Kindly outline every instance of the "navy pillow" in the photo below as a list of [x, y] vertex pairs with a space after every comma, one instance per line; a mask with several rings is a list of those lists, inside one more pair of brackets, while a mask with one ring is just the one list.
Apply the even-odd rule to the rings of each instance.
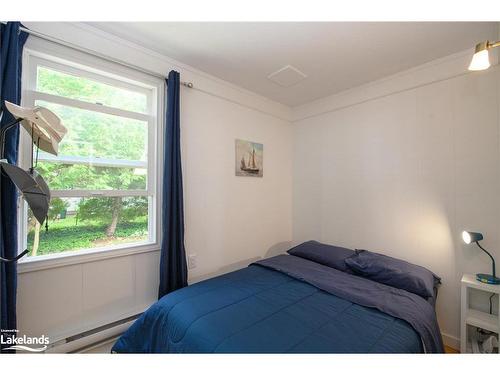
[[356, 255], [345, 260], [346, 265], [350, 267], [354, 272], [366, 278], [416, 294], [425, 298], [434, 297], [434, 287], [440, 282], [440, 278], [425, 268], [402, 260], [364, 250], [356, 250]]
[[344, 272], [352, 273], [349, 267], [346, 266], [345, 259], [356, 254], [354, 251], [350, 249], [320, 243], [316, 241], [307, 241], [287, 251], [291, 255], [296, 256], [313, 261], [320, 264], [331, 267]]

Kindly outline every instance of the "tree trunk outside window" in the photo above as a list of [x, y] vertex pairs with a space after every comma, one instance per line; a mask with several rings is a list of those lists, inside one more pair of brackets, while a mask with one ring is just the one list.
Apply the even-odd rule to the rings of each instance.
[[114, 236], [120, 216], [121, 211], [122, 207], [122, 198], [120, 197], [115, 197], [111, 199], [113, 199], [112, 208], [112, 218], [110, 224], [106, 230], [106, 234], [109, 238], [110, 237]]

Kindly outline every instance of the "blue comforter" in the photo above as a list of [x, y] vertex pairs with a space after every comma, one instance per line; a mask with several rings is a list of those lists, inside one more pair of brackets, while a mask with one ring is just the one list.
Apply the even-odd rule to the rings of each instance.
[[[385, 288], [379, 289], [380, 284], [289, 255], [284, 255], [258, 262], [246, 268], [195, 284], [166, 295], [141, 315], [116, 343], [112, 350], [121, 353], [356, 353], [420, 353], [424, 351], [423, 339], [428, 352], [442, 352], [442, 344], [429, 344], [429, 335], [436, 337], [439, 333], [431, 304], [416, 296], [432, 310], [430, 316], [425, 305], [417, 305], [426, 312], [414, 314], [416, 318], [426, 320], [416, 325], [412, 318], [401, 319], [397, 306], [392, 306], [390, 314], [380, 309], [384, 302], [395, 303], [393, 293]], [[348, 280], [355, 287], [361, 279], [364, 286], [375, 286], [379, 306], [371, 307], [363, 306], [362, 288], [353, 288], [354, 299], [350, 297]], [[344, 288], [338, 293], [335, 286], [336, 282]], [[401, 301], [404, 310], [408, 308], [408, 302]], [[429, 333], [426, 329], [438, 331]]]

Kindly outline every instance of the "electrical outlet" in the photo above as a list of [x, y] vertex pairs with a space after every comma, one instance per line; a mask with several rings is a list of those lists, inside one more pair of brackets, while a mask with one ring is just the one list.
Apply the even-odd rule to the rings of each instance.
[[196, 268], [197, 266], [197, 254], [189, 254], [188, 259], [188, 268], [191, 269]]

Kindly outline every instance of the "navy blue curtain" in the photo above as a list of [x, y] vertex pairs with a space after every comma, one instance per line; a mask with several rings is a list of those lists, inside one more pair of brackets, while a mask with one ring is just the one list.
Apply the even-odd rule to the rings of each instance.
[[180, 138], [180, 76], [178, 72], [172, 71], [168, 74], [167, 85], [167, 107], [164, 137], [163, 197], [162, 208], [162, 238], [160, 262], [160, 275], [159, 298], [172, 291], [187, 286], [187, 265], [184, 244], [183, 186], [182, 181]]
[[[0, 121], [0, 128], [13, 120], [12, 115], [6, 111], [4, 101], [9, 101], [19, 105], [21, 98], [21, 74], [22, 50], [28, 34], [20, 31], [21, 24], [17, 22], [10, 22], [1, 25], [0, 34], [0, 51], [1, 55], [0, 68], [0, 100], [2, 111], [2, 117]], [[17, 192], [15, 187], [8, 177], [1, 175], [1, 208], [0, 212], [2, 225], [0, 227], [0, 256], [6, 258], [16, 257], [18, 248], [17, 235]], [[0, 303], [1, 311], [0, 328], [4, 330], [11, 330], [16, 329], [17, 266], [15, 262], [7, 264], [0, 262]], [[19, 137], [19, 127], [7, 131], [4, 157], [11, 163], [16, 163]]]

